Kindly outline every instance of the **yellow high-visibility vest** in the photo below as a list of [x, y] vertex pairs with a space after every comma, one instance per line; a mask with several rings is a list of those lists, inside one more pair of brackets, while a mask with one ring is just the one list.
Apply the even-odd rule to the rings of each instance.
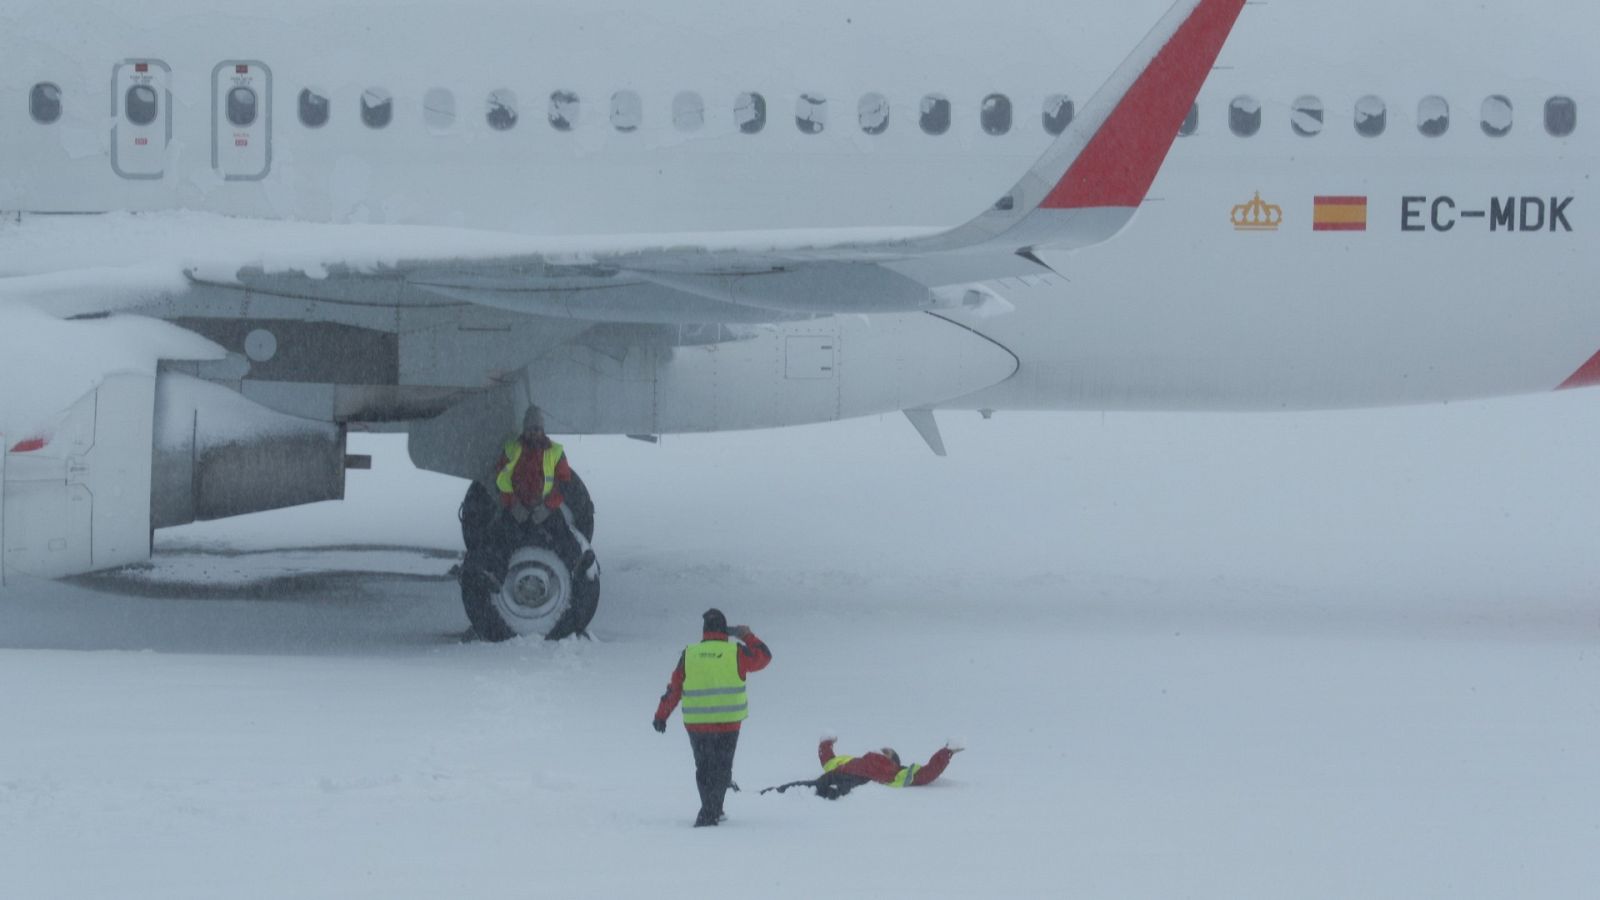
[[[513, 439], [505, 443], [503, 451], [507, 461], [497, 476], [496, 483], [501, 494], [512, 494], [516, 491], [513, 479], [514, 471], [524, 452], [523, 444], [520, 439]], [[561, 444], [552, 442], [544, 454], [542, 467], [543, 471], [543, 481], [541, 493], [541, 499], [549, 497], [554, 488], [556, 467], [565, 452]]]
[[889, 784], [892, 787], [903, 787], [912, 786], [912, 779], [917, 770], [921, 768], [918, 764], [912, 764], [901, 769]]
[[[912, 785], [912, 779], [916, 771], [920, 769], [919, 765], [913, 764], [899, 770], [894, 778], [887, 785], [893, 787], [904, 787]], [[823, 765], [824, 772], [829, 773], [851, 761], [856, 757], [840, 755], [832, 758]]]
[[709, 640], [690, 645], [684, 649], [685, 673], [682, 696], [683, 717], [685, 724], [714, 724], [739, 722], [748, 717], [748, 707], [745, 681], [739, 676], [737, 655], [739, 651], [738, 646], [726, 640]]

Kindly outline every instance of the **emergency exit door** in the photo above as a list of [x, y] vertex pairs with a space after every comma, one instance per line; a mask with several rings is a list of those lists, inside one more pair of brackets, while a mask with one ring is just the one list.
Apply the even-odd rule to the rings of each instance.
[[220, 63], [212, 72], [212, 129], [213, 133], [212, 166], [227, 181], [253, 181], [265, 178], [271, 167], [271, 128], [272, 102], [270, 69], [258, 61], [233, 60]]
[[167, 151], [172, 135], [170, 79], [172, 70], [165, 63], [151, 59], [129, 59], [116, 66], [113, 73], [112, 117], [113, 125], [111, 164], [116, 174], [126, 179], [151, 180], [163, 178]]

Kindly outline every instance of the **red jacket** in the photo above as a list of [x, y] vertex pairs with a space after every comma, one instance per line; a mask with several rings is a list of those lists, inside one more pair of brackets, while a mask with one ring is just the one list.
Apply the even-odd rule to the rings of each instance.
[[[833, 770], [834, 771], [865, 778], [880, 783], [887, 784], [893, 781], [904, 767], [889, 757], [877, 752], [871, 752], [854, 758]], [[927, 763], [916, 770], [911, 777], [910, 786], [920, 786], [931, 783], [943, 773], [953, 754], [952, 748], [944, 747], [934, 753]], [[837, 755], [834, 750], [835, 739], [829, 738], [821, 741], [818, 748], [819, 762], [824, 766]]]
[[[741, 679], [745, 679], [749, 673], [761, 670], [771, 662], [772, 655], [768, 646], [752, 633], [745, 637], [737, 656], [738, 674]], [[681, 700], [685, 670], [684, 658], [681, 653], [678, 663], [661, 698], [654, 719], [662, 722], [668, 718]], [[686, 730], [693, 732], [716, 732], [739, 731], [742, 722], [725, 723], [685, 724]], [[725, 632], [705, 631], [702, 640], [729, 640]]]
[[[512, 508], [514, 499], [530, 509], [540, 502], [543, 488], [543, 455], [552, 444], [547, 437], [534, 442], [525, 437], [518, 437], [523, 446], [523, 452], [512, 474], [514, 494], [501, 494], [502, 506]], [[551, 510], [559, 509], [563, 501], [561, 485], [572, 480], [573, 474], [564, 452], [556, 464], [555, 482], [549, 495], [542, 498], [544, 505]], [[496, 474], [502, 471], [509, 460], [503, 451], [495, 470]]]

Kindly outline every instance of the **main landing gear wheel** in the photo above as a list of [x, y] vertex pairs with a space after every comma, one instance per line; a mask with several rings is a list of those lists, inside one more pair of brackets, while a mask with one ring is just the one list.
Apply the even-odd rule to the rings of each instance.
[[[508, 525], [509, 519], [500, 516], [492, 498], [476, 484], [463, 502], [461, 516], [468, 553], [461, 568], [460, 585], [463, 608], [476, 634], [486, 641], [503, 641], [519, 637], [541, 637], [554, 641], [584, 632], [597, 612], [600, 590], [600, 567], [592, 552], [585, 552], [575, 570], [569, 569], [555, 551], [541, 542], [542, 535], [535, 528], [530, 532]], [[592, 514], [578, 526], [586, 541], [592, 533]]]
[[464, 609], [475, 631], [486, 641], [503, 641], [518, 637], [536, 636], [557, 640], [583, 632], [594, 617], [599, 600], [599, 564], [591, 560], [586, 570], [576, 573], [569, 571], [556, 554], [548, 548], [530, 545], [519, 548], [511, 556], [505, 577], [498, 581], [482, 570], [461, 576], [461, 592]]

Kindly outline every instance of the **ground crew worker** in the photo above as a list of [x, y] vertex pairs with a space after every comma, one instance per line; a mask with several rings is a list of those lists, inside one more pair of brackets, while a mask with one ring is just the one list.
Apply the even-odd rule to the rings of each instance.
[[[694, 827], [715, 826], [724, 818], [723, 801], [732, 780], [732, 767], [741, 724], [747, 716], [746, 675], [765, 668], [772, 659], [771, 650], [744, 625], [728, 627], [724, 614], [714, 607], [703, 614], [703, 640], [685, 648], [660, 701], [651, 725], [659, 733], [664, 733], [667, 719], [682, 699], [683, 718], [695, 760], [696, 782], [701, 802]], [[743, 644], [729, 642], [730, 633]]]
[[586, 567], [585, 554], [593, 554], [582, 547], [563, 504], [562, 486], [573, 481], [574, 476], [561, 445], [551, 441], [545, 433], [543, 412], [536, 406], [529, 406], [525, 413], [521, 433], [505, 442], [497, 468], [496, 484], [502, 506], [521, 528], [541, 528], [548, 535], [552, 549], [572, 571], [578, 571]]
[[813, 787], [817, 795], [829, 799], [837, 799], [853, 789], [871, 781], [894, 787], [922, 786], [931, 783], [941, 775], [955, 753], [961, 752], [961, 747], [947, 745], [934, 753], [926, 765], [913, 764], [902, 766], [898, 752], [888, 747], [856, 757], [836, 754], [833, 748], [837, 738], [824, 737], [818, 745], [818, 757], [824, 771], [821, 777], [808, 781], [799, 781], [764, 789], [761, 793], [775, 790], [781, 793], [794, 786]]

